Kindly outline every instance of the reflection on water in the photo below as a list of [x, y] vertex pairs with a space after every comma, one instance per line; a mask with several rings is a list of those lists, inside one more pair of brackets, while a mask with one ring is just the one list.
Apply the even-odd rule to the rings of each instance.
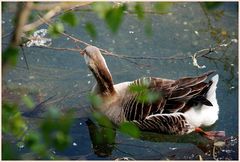
[[[52, 150], [52, 152], [61, 158], [66, 159], [115, 159], [123, 157], [131, 157], [135, 159], [201, 159], [238, 159], [238, 105], [238, 44], [234, 43], [223, 50], [198, 59], [199, 66], [204, 64], [207, 68], [199, 69], [193, 66], [191, 58], [163, 60], [133, 60], [142, 65], [149, 65], [143, 66], [114, 57], [105, 57], [113, 77], [115, 83], [131, 80], [145, 76], [154, 76], [174, 79], [184, 76], [197, 75], [209, 70], [216, 70], [220, 77], [217, 93], [220, 108], [219, 121], [209, 129], [225, 131], [228, 138], [225, 145], [220, 148], [197, 134], [192, 134], [181, 137], [163, 135], [151, 133], [144, 133], [140, 139], [135, 139], [120, 133], [114, 130], [110, 131], [115, 140], [109, 140], [104, 134], [106, 128], [102, 128], [86, 118], [89, 110], [89, 103], [87, 97], [89, 91], [96, 81], [88, 70], [81, 55], [72, 52], [33, 48], [23, 48], [28, 61], [29, 71], [26, 67], [24, 57], [21, 52], [16, 69], [9, 70], [3, 78], [4, 89], [2, 98], [19, 102], [23, 95], [31, 96], [40, 109], [30, 112], [21, 104], [21, 111], [25, 113], [33, 128], [39, 121], [39, 117], [44, 117], [44, 113], [49, 106], [54, 106], [64, 112], [70, 108], [75, 108], [77, 118], [72, 127], [71, 134], [73, 138], [72, 145], [62, 152]], [[171, 9], [171, 13], [163, 15], [159, 14], [146, 14], [152, 24], [153, 34], [151, 38], [144, 33], [143, 22], [139, 21], [134, 14], [127, 14], [118, 34], [114, 35], [106, 28], [104, 23], [91, 12], [78, 13], [82, 23], [76, 28], [66, 28], [67, 31], [76, 37], [95, 45], [109, 50], [115, 53], [139, 57], [167, 57], [175, 55], [185, 56], [210, 46], [214, 46], [220, 42], [237, 39], [238, 31], [238, 22], [237, 3], [224, 3], [215, 10], [208, 13], [201, 8], [199, 3], [175, 3]], [[97, 26], [98, 38], [93, 41], [83, 29], [86, 21], [93, 21]], [[73, 47], [72, 42], [65, 38], [52, 39], [52, 47]], [[9, 20], [12, 14], [5, 11], [2, 24], [5, 34], [12, 30], [12, 26]], [[19, 148], [18, 152], [23, 154], [26, 159], [33, 158], [25, 148]], [[7, 43], [7, 38], [3, 38], [3, 43]], [[42, 24], [41, 29], [48, 28]]]
[[91, 140], [93, 148], [95, 154], [101, 157], [107, 157], [111, 155], [114, 148], [115, 139], [116, 135], [116, 131], [110, 128], [103, 127], [99, 127], [90, 120], [88, 119], [86, 122]]

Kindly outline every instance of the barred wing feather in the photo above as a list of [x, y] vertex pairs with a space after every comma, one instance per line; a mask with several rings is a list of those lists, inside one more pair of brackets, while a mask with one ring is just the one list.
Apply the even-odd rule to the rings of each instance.
[[144, 84], [144, 81], [148, 80], [148, 90], [156, 92], [160, 94], [160, 96], [157, 100], [152, 103], [142, 103], [137, 100], [137, 95], [130, 92], [124, 97], [122, 105], [125, 116], [128, 121], [134, 121], [132, 120], [138, 121], [146, 119], [149, 115], [164, 114], [170, 114], [180, 112], [182, 113], [186, 111], [195, 104], [200, 103], [208, 105], [209, 104], [205, 96], [208, 90], [211, 85], [211, 81], [209, 82], [203, 82], [215, 71], [211, 71], [197, 77], [187, 77], [181, 78], [177, 80], [170, 80], [158, 78], [151, 77], [147, 78], [142, 78], [134, 81], [132, 84], [136, 85], [140, 85]]

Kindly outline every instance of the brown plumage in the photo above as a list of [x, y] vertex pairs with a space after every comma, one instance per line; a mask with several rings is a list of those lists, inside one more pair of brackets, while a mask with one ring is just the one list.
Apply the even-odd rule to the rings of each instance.
[[[218, 118], [218, 106], [215, 93], [218, 80], [218, 75], [214, 76], [212, 80], [206, 81], [210, 75], [214, 73], [214, 71], [210, 71], [196, 77], [183, 77], [176, 80], [172, 80], [153, 77], [146, 77], [130, 82], [125, 82], [114, 85], [112, 78], [104, 59], [99, 50], [99, 49], [93, 46], [88, 46], [82, 53], [89, 68], [93, 73], [97, 81], [97, 82], [92, 91], [102, 99], [102, 104], [95, 107], [99, 111], [109, 117], [115, 124], [119, 124], [124, 121], [133, 121], [140, 129], [150, 131], [174, 134], [182, 134], [192, 132], [197, 127], [204, 125], [212, 125]], [[158, 98], [154, 101], [140, 102], [138, 97], [142, 93], [135, 93], [131, 91], [131, 86], [143, 86], [151, 93], [158, 94]]]

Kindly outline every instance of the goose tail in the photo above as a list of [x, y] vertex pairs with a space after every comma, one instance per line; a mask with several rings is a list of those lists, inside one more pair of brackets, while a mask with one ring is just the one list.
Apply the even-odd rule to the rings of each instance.
[[212, 82], [213, 82], [207, 94], [207, 98], [211, 98], [211, 96], [216, 96], [216, 92], [217, 84], [219, 79], [219, 75], [218, 74], [212, 77]]

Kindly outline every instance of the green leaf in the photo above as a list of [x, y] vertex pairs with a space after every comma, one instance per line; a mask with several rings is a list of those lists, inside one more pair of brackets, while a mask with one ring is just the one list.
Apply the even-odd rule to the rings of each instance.
[[87, 22], [85, 26], [85, 29], [90, 36], [95, 39], [97, 37], [97, 33], [95, 27], [91, 22]]
[[6, 11], [7, 11], [9, 4], [8, 6], [8, 2], [2, 2], [2, 13]]
[[125, 122], [121, 124], [119, 128], [119, 130], [123, 133], [127, 134], [133, 137], [138, 138], [140, 135], [140, 131], [139, 129], [134, 123], [130, 122]]
[[49, 34], [54, 37], [58, 37], [60, 33], [64, 32], [64, 27], [62, 23], [58, 22], [54, 24], [50, 26], [49, 25], [48, 32]]
[[126, 10], [126, 6], [124, 5], [119, 7], [113, 8], [107, 11], [105, 18], [105, 21], [110, 29], [113, 33], [116, 33], [119, 28], [123, 18], [124, 12]]
[[24, 132], [27, 128], [26, 122], [25, 121], [22, 117], [17, 106], [17, 105], [4, 102], [3, 105], [3, 112], [2, 116], [3, 126], [3, 132], [5, 133], [12, 134], [17, 137], [18, 137], [22, 136]]
[[148, 36], [152, 36], [153, 33], [151, 20], [150, 19], [146, 19], [144, 28], [145, 32], [147, 35]]
[[30, 96], [23, 96], [22, 99], [24, 103], [28, 108], [32, 109], [34, 106], [35, 105], [33, 101]]
[[31, 148], [35, 146], [36, 145], [37, 145], [41, 142], [40, 135], [39, 133], [34, 132], [30, 132], [25, 136], [24, 140], [24, 144], [25, 143], [27, 147]]
[[99, 96], [94, 94], [90, 94], [88, 97], [90, 101], [93, 106], [93, 107], [97, 107], [102, 104], [102, 100]]
[[161, 96], [160, 92], [157, 92], [150, 90], [148, 86], [149, 86], [149, 82], [146, 78], [144, 81], [144, 78], [141, 82], [143, 83], [140, 85], [133, 84], [129, 86], [129, 91], [136, 94], [136, 97], [139, 102], [144, 103], [152, 103], [154, 102], [161, 97]]
[[216, 8], [223, 3], [221, 2], [204, 2], [204, 6], [209, 10]]
[[107, 2], [97, 2], [92, 4], [93, 11], [95, 11], [101, 19], [105, 19], [105, 17], [108, 11], [111, 10], [112, 6], [111, 3]]
[[148, 103], [152, 103], [156, 101], [161, 97], [160, 93], [155, 92], [151, 91], [147, 93], [147, 101]]
[[2, 63], [5, 64], [9, 64], [13, 66], [15, 66], [17, 63], [18, 52], [18, 48], [12, 47], [8, 47], [3, 53], [2, 59]]
[[17, 149], [15, 145], [12, 144], [12, 142], [8, 141], [5, 139], [6, 140], [2, 140], [2, 160], [17, 160], [21, 159]]
[[55, 148], [59, 150], [63, 150], [70, 144], [71, 138], [66, 134], [60, 131], [57, 131], [55, 134], [54, 138], [53, 139], [53, 144]]
[[129, 88], [130, 92], [137, 93], [145, 93], [147, 91], [147, 87], [143, 85], [137, 85], [133, 84], [129, 86]]
[[76, 16], [73, 12], [68, 12], [66, 13], [61, 16], [61, 20], [66, 23], [73, 27], [74, 25], [75, 27], [78, 23], [78, 20]]
[[104, 115], [98, 112], [93, 112], [93, 114], [92, 114], [94, 118], [95, 120], [96, 118], [97, 123], [102, 126], [110, 128], [113, 128], [112, 122]]
[[136, 13], [139, 19], [143, 19], [144, 17], [144, 9], [142, 5], [140, 4], [142, 3], [136, 3], [134, 7]]
[[158, 2], [154, 4], [154, 7], [157, 12], [163, 14], [169, 12], [169, 10], [170, 10], [172, 6], [172, 2]]

